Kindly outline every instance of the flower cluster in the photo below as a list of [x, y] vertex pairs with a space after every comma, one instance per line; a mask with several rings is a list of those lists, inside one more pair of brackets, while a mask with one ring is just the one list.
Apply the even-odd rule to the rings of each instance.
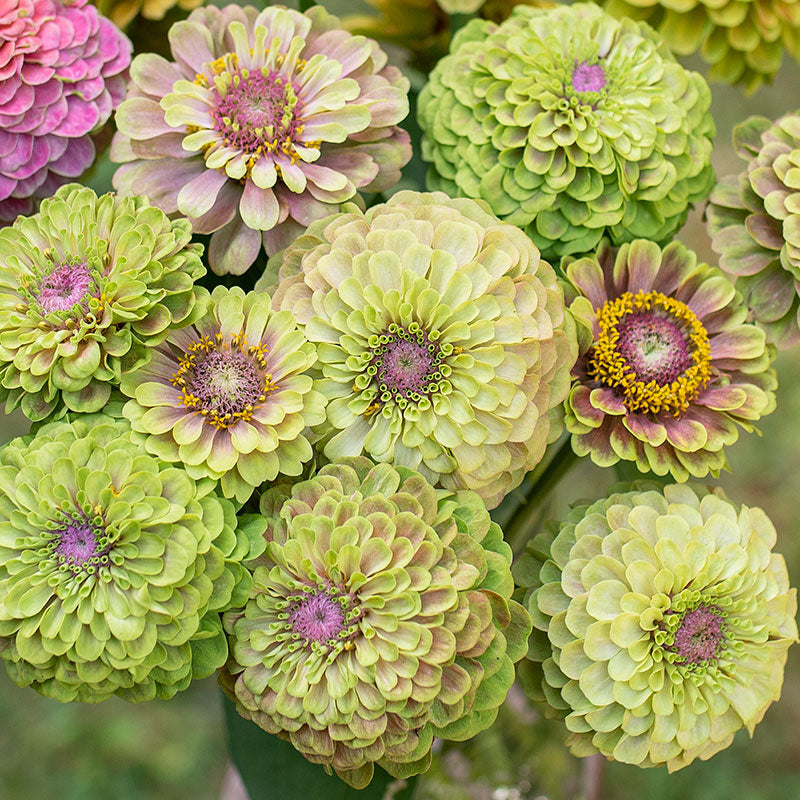
[[286, 246], [310, 223], [328, 215], [360, 191], [375, 192], [393, 187], [411, 154], [409, 136], [396, 125], [408, 114], [408, 81], [397, 68], [386, 65], [387, 56], [373, 41], [338, 30], [338, 20], [318, 5], [304, 14], [274, 5], [261, 12], [233, 5], [220, 10], [213, 6], [196, 9], [187, 20], [174, 25], [169, 32], [173, 63], [151, 53], [137, 56], [131, 68], [131, 86], [115, 117], [119, 131], [112, 146], [112, 158], [122, 163], [113, 180], [118, 191], [144, 195], [169, 214], [179, 213], [191, 219], [195, 232], [212, 234], [209, 255], [211, 268], [218, 273], [242, 273], [253, 263], [263, 245], [269, 254]]
[[713, 248], [720, 256], [720, 267], [735, 278], [754, 320], [767, 332], [768, 336], [778, 347], [785, 348], [800, 343], [800, 196], [796, 170], [800, 165], [800, 113], [790, 113], [773, 122], [761, 117], [751, 117], [734, 129], [734, 146], [739, 156], [748, 162], [742, 173], [722, 179], [712, 193], [707, 210], [708, 226]]
[[784, 557], [771, 552], [777, 538], [774, 527], [761, 509], [735, 506], [721, 493], [672, 484], [663, 488], [634, 487], [588, 505], [575, 506], [563, 521], [533, 539], [514, 571], [535, 625], [523, 674], [527, 690], [535, 697], [543, 697], [567, 725], [569, 746], [578, 756], [599, 752], [612, 759], [642, 766], [667, 765], [671, 772], [699, 759], [706, 759], [730, 744], [735, 733], [745, 726], [751, 734], [771, 703], [779, 698], [787, 650], [798, 637], [796, 590], [790, 589]]
[[91, 136], [102, 128], [124, 95], [126, 71], [130, 63], [131, 43], [86, 0], [1, 0], [0, 5], [0, 224], [8, 224], [19, 214], [32, 214], [39, 199], [49, 196], [61, 185], [81, 175], [94, 161], [96, 149]]
[[324, 765], [358, 788], [370, 782], [375, 762], [397, 777], [406, 777], [428, 769], [434, 737], [461, 740], [491, 725], [514, 679], [514, 664], [525, 652], [531, 622], [522, 607], [512, 600], [511, 552], [478, 496], [470, 492], [436, 491], [419, 473], [386, 464], [374, 465], [364, 457], [341, 460], [289, 489], [274, 487], [262, 496], [261, 509], [267, 521], [267, 549], [254, 571], [253, 591], [243, 610], [226, 613], [224, 623], [230, 639], [231, 658], [220, 680], [242, 715], [289, 741], [312, 762]]

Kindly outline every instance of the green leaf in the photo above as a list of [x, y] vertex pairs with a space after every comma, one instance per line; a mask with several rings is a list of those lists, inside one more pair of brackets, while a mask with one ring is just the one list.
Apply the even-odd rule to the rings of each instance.
[[416, 786], [417, 777], [404, 781], [405, 787], [376, 765], [374, 779], [365, 789], [357, 790], [346, 784], [337, 777], [328, 775], [321, 766], [310, 763], [293, 748], [291, 744], [261, 730], [256, 724], [241, 717], [232, 702], [226, 698], [224, 706], [229, 747], [232, 759], [240, 773], [251, 800], [359, 800], [411, 800]]

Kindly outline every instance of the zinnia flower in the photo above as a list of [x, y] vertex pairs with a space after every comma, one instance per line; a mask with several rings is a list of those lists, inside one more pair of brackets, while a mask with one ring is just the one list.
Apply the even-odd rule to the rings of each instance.
[[171, 222], [161, 210], [149, 206], [146, 198], [121, 198], [110, 193], [99, 197], [90, 189], [71, 184], [43, 202], [40, 213], [0, 230], [0, 400], [5, 400], [7, 412], [19, 404], [27, 416], [35, 421], [68, 409], [85, 412], [101, 410], [123, 374], [148, 360], [150, 347], [165, 338], [171, 328], [187, 324], [204, 308], [207, 292], [193, 283], [206, 272], [201, 260], [202, 245], [191, 243], [191, 227], [185, 219]]
[[227, 645], [219, 612], [246, 601], [251, 585], [250, 573], [239, 563], [263, 551], [263, 520], [256, 516], [237, 520], [233, 504], [215, 495], [212, 481], [195, 482], [183, 471], [146, 454], [126, 422], [101, 415], [84, 415], [71, 422], [50, 422], [34, 435], [16, 439], [0, 451], [0, 654], [14, 682], [61, 701], [99, 702], [115, 695], [134, 702], [170, 697], [188, 686], [192, 678], [207, 677], [227, 659]]
[[681, 227], [692, 204], [705, 198], [715, 181], [710, 159], [714, 126], [709, 110], [711, 95], [703, 77], [680, 66], [657, 35], [648, 26], [629, 19], [618, 21], [590, 2], [544, 9], [519, 5], [502, 25], [474, 19], [458, 32], [451, 45], [451, 54], [437, 64], [419, 98], [419, 121], [424, 132], [422, 157], [431, 162], [428, 187], [487, 201], [499, 218], [523, 228], [546, 258], [594, 250], [605, 234], [616, 244], [642, 237], [663, 242]]
[[576, 260], [565, 259], [565, 272], [577, 296], [570, 307], [578, 325], [581, 354], [573, 372], [574, 384], [566, 404], [566, 422], [575, 452], [605, 467], [622, 460], [634, 461], [639, 470], [671, 475], [679, 481], [718, 473], [726, 463], [724, 448], [738, 440], [738, 426], [752, 432], [754, 422], [775, 409], [776, 376], [769, 368], [775, 349], [766, 344], [763, 331], [745, 322], [748, 314], [741, 297], [720, 271], [698, 262], [695, 254], [676, 241], [661, 250], [653, 241], [637, 240], [616, 250], [603, 243], [597, 254]]
[[326, 767], [357, 788], [370, 783], [375, 762], [398, 778], [423, 772], [430, 765], [432, 738], [464, 740], [491, 725], [514, 680], [514, 663], [524, 655], [531, 623], [524, 609], [512, 600], [511, 551], [477, 494], [436, 490], [420, 475], [404, 468], [356, 458], [324, 467], [315, 477], [286, 490], [275, 487], [262, 496], [261, 509], [268, 521], [266, 552], [255, 568], [252, 595], [243, 610], [226, 613], [224, 619], [232, 656], [219, 678], [241, 715], [293, 744], [308, 760]]
[[730, 744], [736, 732], [745, 726], [751, 734], [771, 703], [780, 696], [787, 650], [798, 637], [796, 589], [790, 589], [784, 557], [771, 552], [777, 538], [774, 527], [761, 509], [731, 504], [722, 492], [677, 485], [651, 489], [639, 484], [593, 504], [574, 507], [565, 520], [533, 539], [515, 569], [515, 577], [524, 590], [535, 628], [521, 676], [528, 691], [536, 699], [544, 698], [565, 721], [569, 734], [567, 743], [575, 754], [583, 756], [599, 752], [609, 758], [646, 767], [666, 764], [671, 772], [699, 759], [707, 759]]
[[747, 161], [747, 167], [739, 174], [723, 178], [712, 192], [707, 210], [708, 227], [714, 249], [720, 256], [720, 267], [735, 279], [755, 322], [765, 329], [769, 339], [782, 349], [800, 343], [800, 193], [795, 171], [800, 167], [800, 113], [788, 113], [774, 122], [761, 117], [752, 117], [734, 128], [734, 147], [739, 156]]
[[211, 306], [204, 317], [189, 327], [176, 331], [154, 350], [150, 364], [125, 376], [120, 388], [131, 400], [123, 409], [134, 429], [147, 435], [146, 447], [165, 461], [179, 462], [196, 478], [208, 476], [220, 481], [224, 495], [244, 502], [261, 483], [275, 479], [278, 474], [297, 476], [313, 453], [304, 429], [323, 422], [325, 399], [315, 388], [308, 370], [316, 360], [315, 349], [299, 330], [290, 310], [272, 311], [269, 295], [219, 287], [211, 294]]
[[83, 173], [95, 159], [95, 148], [91, 135], [103, 127], [124, 95], [126, 71], [130, 63], [131, 44], [105, 17], [83, 0], [0, 0], [0, 224], [8, 224], [19, 214], [32, 214], [38, 200], [51, 194], [60, 186]]
[[714, 80], [741, 85], [750, 93], [766, 82], [771, 82], [781, 66], [784, 49], [795, 58], [800, 57], [800, 4], [795, 0], [744, 0], [688, 0], [679, 4], [662, 0], [605, 0], [604, 8], [619, 18], [628, 17], [647, 22], [657, 30], [676, 54], [688, 56], [698, 52], [710, 66], [709, 77]]
[[197, 233], [212, 233], [209, 257], [214, 272], [245, 272], [264, 245], [269, 254], [284, 247], [311, 222], [329, 215], [360, 191], [379, 192], [394, 186], [411, 155], [410, 138], [397, 125], [408, 113], [408, 82], [396, 67], [386, 66], [387, 57], [375, 42], [338, 29], [338, 20], [318, 5], [304, 14], [278, 6], [262, 10], [232, 5], [220, 10], [212, 6], [195, 10], [186, 21], [176, 23], [169, 34], [174, 63], [153, 54], [138, 55], [132, 66], [132, 85], [116, 116], [119, 132], [112, 147], [113, 159], [127, 164], [118, 169], [113, 182], [120, 191], [145, 194], [168, 213], [189, 216]]
[[277, 307], [291, 309], [318, 350], [319, 390], [328, 398], [326, 456], [332, 460], [360, 454], [419, 470], [431, 481], [451, 489], [472, 488], [493, 508], [541, 459], [547, 444], [561, 432], [549, 414], [566, 395], [576, 352], [574, 329], [554, 273], [522, 231], [498, 221], [483, 203], [436, 194], [400, 192], [384, 205], [334, 216], [315, 224], [287, 250], [272, 259], [258, 287], [278, 281], [273, 300]]

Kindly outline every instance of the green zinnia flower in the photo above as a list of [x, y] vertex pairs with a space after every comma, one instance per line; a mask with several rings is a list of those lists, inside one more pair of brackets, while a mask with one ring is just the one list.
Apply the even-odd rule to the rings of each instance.
[[574, 507], [563, 522], [534, 538], [514, 571], [536, 626], [522, 677], [531, 696], [545, 700], [566, 722], [571, 750], [580, 756], [599, 752], [612, 759], [643, 766], [665, 765], [673, 772], [698, 758], [707, 759], [730, 744], [736, 732], [745, 726], [751, 734], [771, 703], [780, 696], [787, 650], [798, 637], [796, 590], [790, 588], [784, 557], [771, 552], [776, 540], [775, 528], [761, 509], [731, 504], [720, 491], [677, 485], [650, 489], [637, 485], [593, 504]]
[[454, 36], [450, 55], [438, 62], [419, 98], [419, 120], [424, 132], [423, 157], [432, 163], [428, 187], [487, 201], [497, 216], [524, 229], [547, 258], [593, 250], [605, 234], [617, 244], [639, 237], [666, 241], [684, 222], [690, 205], [705, 198], [715, 181], [710, 159], [715, 125], [709, 111], [711, 94], [703, 77], [680, 66], [651, 27], [628, 19], [618, 21], [591, 3], [543, 9], [520, 5], [502, 25], [474, 19]]
[[426, 770], [434, 737], [463, 740], [491, 725], [514, 680], [513, 664], [523, 656], [530, 627], [528, 615], [512, 598], [511, 551], [476, 493], [436, 490], [419, 474], [403, 468], [356, 458], [324, 467], [315, 477], [285, 490], [276, 487], [263, 495], [260, 508], [268, 521], [267, 550], [255, 569], [253, 591], [243, 611], [230, 611], [224, 618], [232, 655], [220, 679], [242, 715], [292, 743], [307, 759], [333, 770], [353, 786], [364, 787], [371, 780], [374, 762], [399, 778]]
[[173, 332], [164, 343], [155, 348], [149, 365], [125, 376], [120, 390], [132, 399], [123, 410], [135, 430], [148, 435], [144, 446], [166, 461], [180, 462], [194, 478], [209, 477], [219, 480], [224, 495], [245, 502], [255, 487], [280, 475], [298, 476], [313, 453], [304, 430], [325, 420], [325, 401], [307, 372], [316, 360], [315, 350], [300, 331], [290, 310], [273, 311], [268, 294], [216, 287], [211, 296], [211, 305], [205, 316], [189, 327]]
[[238, 521], [233, 504], [215, 494], [213, 480], [196, 482], [183, 471], [148, 456], [126, 422], [100, 414], [46, 424], [34, 435], [14, 440], [0, 451], [0, 654], [13, 681], [57, 700], [98, 702], [115, 695], [134, 702], [170, 697], [188, 686], [192, 678], [206, 677], [225, 662], [227, 646], [220, 619], [222, 610], [245, 603], [252, 582], [241, 562], [262, 552], [264, 524], [258, 516]]
[[552, 422], [550, 413], [565, 396], [576, 351], [573, 322], [565, 310], [554, 272], [522, 232], [497, 220], [482, 202], [402, 191], [386, 203], [362, 212], [342, 213], [317, 223], [272, 261], [257, 287], [274, 285], [274, 305], [293, 311], [309, 340], [317, 344], [319, 389], [328, 398], [326, 455], [330, 460], [362, 454], [419, 470], [431, 481], [452, 489], [467, 488], [477, 491], [492, 508], [541, 460], [546, 445], [560, 434], [560, 422]]
[[0, 230], [0, 400], [5, 400], [7, 412], [19, 405], [30, 419], [39, 420], [68, 409], [83, 412], [100, 411], [124, 373], [147, 361], [150, 347], [165, 339], [171, 329], [187, 324], [202, 311], [207, 292], [193, 283], [206, 273], [201, 261], [202, 245], [190, 243], [192, 227], [184, 220], [173, 221], [142, 197], [122, 198], [109, 193], [99, 197], [92, 190], [74, 184], [63, 187], [42, 203], [40, 212], [32, 217], [19, 217], [13, 225]]
[[720, 256], [720, 266], [735, 278], [754, 319], [779, 348], [788, 348], [800, 342], [800, 187], [796, 173], [800, 165], [800, 112], [785, 114], [774, 122], [762, 117], [752, 117], [734, 128], [733, 138], [734, 150], [748, 164], [741, 173], [723, 178], [712, 192], [707, 210], [708, 227], [714, 249]]

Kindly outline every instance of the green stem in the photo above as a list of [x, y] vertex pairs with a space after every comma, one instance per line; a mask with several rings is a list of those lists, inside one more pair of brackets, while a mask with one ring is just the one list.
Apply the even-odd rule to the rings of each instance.
[[450, 15], [450, 28], [451, 36], [453, 36], [468, 22], [476, 15], [474, 14], [459, 14], [458, 13]]
[[515, 557], [523, 551], [537, 524], [545, 503], [556, 486], [578, 460], [571, 446], [571, 437], [568, 433], [563, 439], [557, 451], [549, 461], [539, 465], [533, 474], [533, 482], [526, 494], [525, 501], [516, 513], [506, 531], [506, 539], [511, 546]]

